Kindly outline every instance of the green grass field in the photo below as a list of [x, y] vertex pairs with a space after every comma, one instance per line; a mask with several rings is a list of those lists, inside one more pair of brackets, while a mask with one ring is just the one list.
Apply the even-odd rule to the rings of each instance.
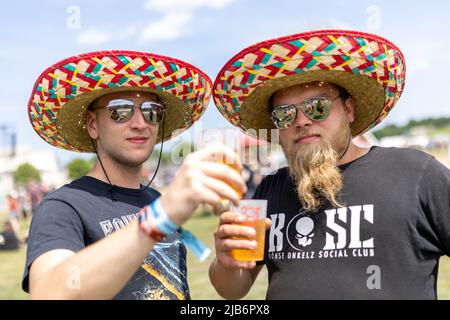
[[[28, 295], [22, 291], [20, 285], [24, 266], [26, 249], [22, 247], [19, 251], [13, 252], [0, 252], [0, 299], [28, 299]], [[188, 279], [191, 291], [191, 298], [197, 300], [206, 300], [221, 299], [210, 284], [208, 276], [208, 270], [209, 264], [213, 258], [212, 255], [206, 262], [198, 262], [189, 252], [188, 257]], [[218, 218], [213, 216], [198, 213], [187, 223], [186, 227], [200, 238], [211, 248], [213, 248], [213, 234]], [[438, 288], [438, 293], [439, 299], [443, 299], [450, 300], [450, 258], [446, 257], [441, 259], [439, 271]], [[267, 273], [264, 268], [258, 278], [255, 284], [245, 299], [264, 299], [267, 285]], [[24, 233], [27, 225], [22, 225], [21, 228]], [[4, 216], [0, 214], [0, 223], [2, 223]]]
[[[26, 247], [22, 247], [17, 251], [0, 251], [0, 300], [5, 299], [13, 300], [22, 299], [28, 299], [28, 295], [21, 290], [21, 281], [24, 268], [26, 252]], [[28, 234], [29, 221], [25, 222], [22, 221], [20, 225], [20, 232], [22, 236]], [[3, 228], [3, 224], [6, 218], [6, 214], [0, 213], [0, 228]]]

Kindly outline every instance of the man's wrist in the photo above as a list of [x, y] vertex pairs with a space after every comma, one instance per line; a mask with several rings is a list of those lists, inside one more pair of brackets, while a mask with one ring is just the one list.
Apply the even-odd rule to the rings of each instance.
[[165, 236], [156, 226], [152, 217], [149, 216], [147, 207], [144, 207], [139, 211], [138, 216], [138, 220], [139, 230], [152, 239], [157, 242], [162, 241]]
[[180, 227], [174, 222], [170, 218], [167, 214], [162, 206], [160, 200], [162, 199], [158, 198], [152, 202], [148, 205], [141, 209], [138, 214], [139, 226], [142, 231], [156, 241], [161, 241], [164, 237], [179, 231]]
[[181, 226], [184, 222], [181, 217], [183, 216], [181, 211], [180, 213], [178, 209], [179, 205], [173, 201], [168, 200], [166, 196], [162, 195], [159, 199], [160, 199], [160, 205], [162, 208], [166, 213], [170, 220], [179, 226]]
[[156, 226], [163, 234], [168, 235], [172, 234], [176, 232], [180, 229], [180, 226], [171, 219], [164, 208], [161, 203], [161, 196], [154, 201], [149, 204], [150, 215], [154, 218], [154, 222]]

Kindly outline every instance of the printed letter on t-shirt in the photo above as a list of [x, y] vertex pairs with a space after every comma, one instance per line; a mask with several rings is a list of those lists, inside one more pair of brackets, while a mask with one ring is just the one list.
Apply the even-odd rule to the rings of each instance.
[[335, 221], [336, 211], [338, 216], [339, 220], [345, 223], [347, 222], [347, 208], [340, 208], [338, 209], [324, 210], [327, 217], [326, 221], [327, 227], [336, 233], [338, 238], [336, 244], [334, 237], [328, 232], [326, 232], [326, 243], [323, 249], [326, 250], [343, 249], [346, 245], [346, 229], [339, 225]]
[[280, 230], [284, 227], [285, 219], [285, 214], [283, 213], [279, 213], [281, 214], [276, 214], [270, 215], [272, 222], [269, 239], [269, 252], [280, 251], [282, 250], [283, 246], [283, 234]]

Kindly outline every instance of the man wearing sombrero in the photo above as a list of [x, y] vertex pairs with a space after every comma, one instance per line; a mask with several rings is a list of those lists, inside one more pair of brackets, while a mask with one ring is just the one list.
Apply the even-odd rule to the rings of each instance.
[[257, 189], [254, 199], [268, 199], [268, 216], [272, 224], [266, 235], [265, 257], [263, 262], [243, 262], [232, 260], [229, 250], [236, 248], [253, 248], [254, 241], [236, 240], [231, 237], [245, 235], [248, 230], [235, 224], [239, 215], [231, 212], [223, 213], [215, 235], [216, 257], [210, 268], [210, 278], [217, 291], [225, 298], [241, 298], [247, 293], [265, 263], [269, 276], [267, 299], [437, 299], [436, 284], [439, 257], [450, 254], [450, 171], [431, 156], [415, 150], [374, 147], [367, 149], [356, 146], [351, 140], [378, 124], [394, 106], [402, 94], [405, 82], [405, 67], [403, 55], [395, 45], [379, 36], [353, 31], [323, 30], [297, 34], [261, 42], [238, 53], [222, 68], [213, 87], [214, 101], [224, 117], [245, 132], [256, 132], [256, 136], [274, 138], [266, 130], [276, 129], [289, 166], [265, 178]]
[[171, 138], [174, 134], [190, 127], [203, 113], [210, 97], [211, 83], [208, 77], [197, 68], [180, 60], [148, 53], [125, 51], [103, 51], [84, 54], [61, 61], [44, 71], [35, 84], [28, 106], [30, 120], [38, 135], [52, 145], [65, 149], [83, 152], [96, 152], [99, 161], [87, 175], [46, 196], [33, 218], [29, 238], [23, 289], [30, 292], [32, 298], [43, 299], [185, 299], [189, 298], [186, 268], [186, 245], [203, 260], [209, 253], [194, 236], [180, 227], [200, 203], [218, 204], [223, 197], [237, 203], [238, 196], [224, 181], [234, 184], [240, 191], [245, 192], [245, 183], [237, 173], [224, 164], [215, 163], [214, 158], [221, 154], [237, 161], [235, 153], [220, 147], [208, 149], [189, 155], [172, 183], [167, 188], [162, 196], [148, 185], [141, 185], [142, 163], [148, 159], [155, 144]]

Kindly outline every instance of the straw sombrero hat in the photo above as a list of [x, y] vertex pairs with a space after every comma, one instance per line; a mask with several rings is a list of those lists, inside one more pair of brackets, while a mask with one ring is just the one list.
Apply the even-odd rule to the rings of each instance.
[[156, 143], [172, 138], [174, 131], [178, 134], [189, 127], [199, 118], [206, 108], [210, 97], [212, 84], [210, 78], [197, 68], [183, 61], [168, 57], [150, 53], [116, 50], [114, 51], [98, 51], [74, 56], [59, 62], [44, 71], [35, 83], [28, 106], [29, 119], [33, 127], [40, 137], [50, 144], [63, 149], [82, 152], [94, 152], [90, 138], [85, 128], [85, 122], [86, 110], [90, 103], [102, 95], [113, 92], [129, 90], [155, 92], [166, 107], [165, 133], [163, 138], [159, 132]]
[[259, 135], [260, 129], [276, 129], [270, 118], [268, 99], [279, 89], [299, 84], [315, 81], [332, 82], [346, 89], [355, 99], [355, 119], [351, 126], [352, 135], [357, 136], [380, 123], [394, 106], [402, 94], [405, 82], [405, 63], [401, 51], [389, 41], [376, 35], [346, 30], [320, 30], [291, 35], [258, 43], [243, 50], [228, 61], [218, 74], [213, 87], [213, 95], [215, 104], [224, 117], [230, 122], [252, 136], [270, 140], [270, 134]]

